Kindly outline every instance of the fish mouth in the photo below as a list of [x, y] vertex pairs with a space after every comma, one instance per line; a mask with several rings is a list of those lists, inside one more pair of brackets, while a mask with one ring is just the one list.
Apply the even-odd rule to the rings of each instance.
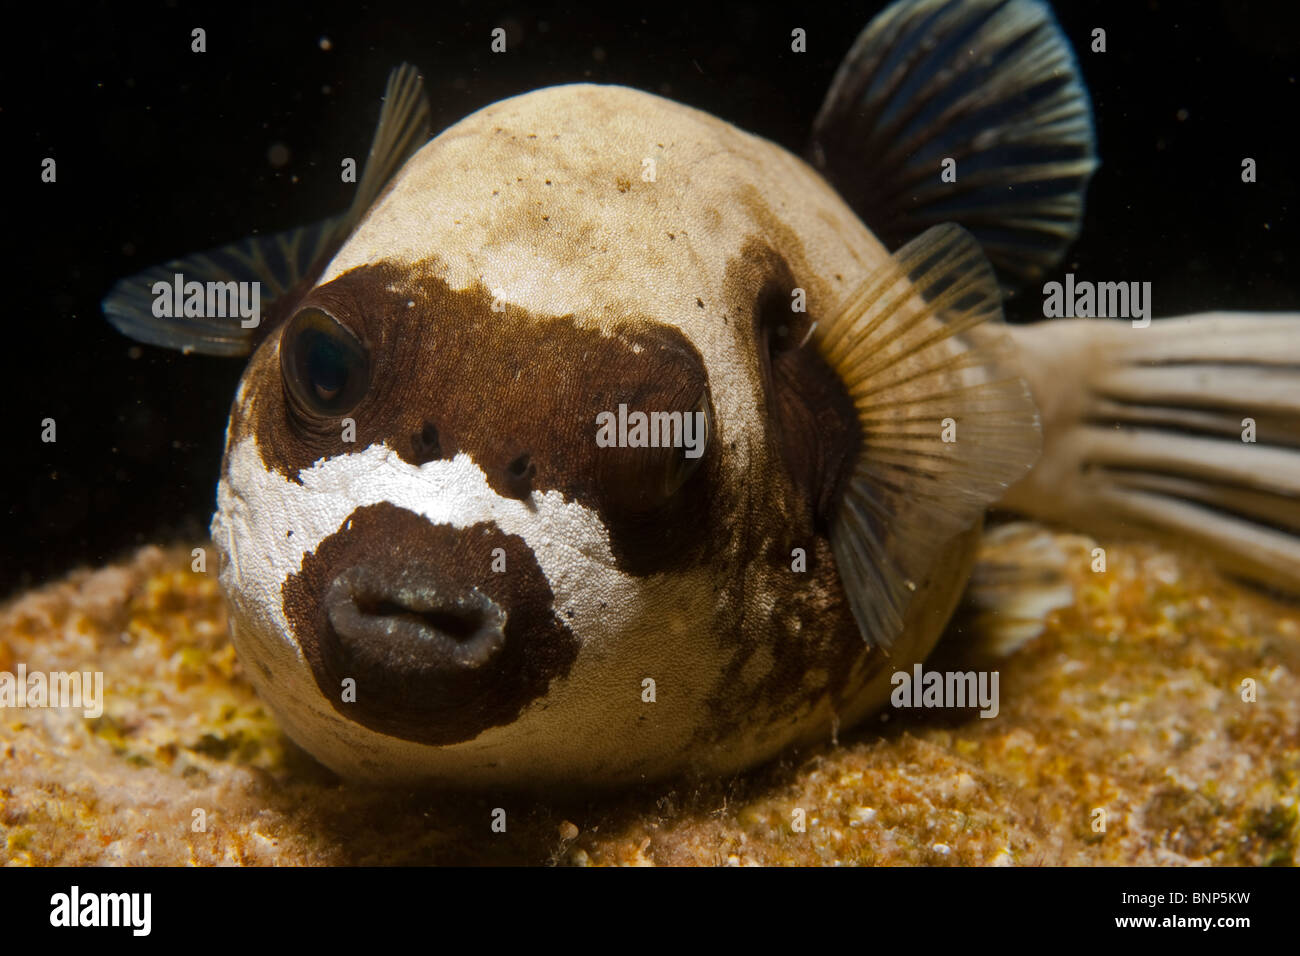
[[449, 582], [433, 568], [408, 569], [394, 579], [375, 568], [363, 565], [346, 569], [336, 577], [325, 594], [323, 603], [329, 625], [325, 644], [332, 649], [336, 673], [352, 671], [368, 677], [370, 686], [384, 688], [395, 682], [409, 689], [420, 683], [430, 692], [455, 682], [457, 674], [486, 667], [505, 648], [506, 611], [476, 587], [463, 588]]
[[463, 744], [491, 728], [513, 723], [528, 706], [546, 694], [552, 681], [566, 676], [578, 655], [580, 641], [556, 612], [551, 585], [526, 542], [486, 522], [457, 529], [387, 503], [358, 507], [333, 535], [326, 537], [282, 585], [282, 608], [320, 694], [320, 700], [348, 722], [385, 735], [432, 746]]

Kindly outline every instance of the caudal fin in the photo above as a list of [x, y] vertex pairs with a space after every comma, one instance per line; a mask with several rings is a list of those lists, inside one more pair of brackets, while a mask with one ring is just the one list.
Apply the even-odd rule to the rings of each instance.
[[1212, 314], [1155, 321], [1145, 328], [1108, 320], [1053, 321], [1010, 330], [1019, 348], [1020, 368], [1039, 406], [1044, 432], [1044, 453], [1029, 475], [1010, 490], [1000, 506], [1099, 535], [1136, 534], [1189, 544], [1207, 553], [1229, 573], [1300, 595], [1300, 314]]

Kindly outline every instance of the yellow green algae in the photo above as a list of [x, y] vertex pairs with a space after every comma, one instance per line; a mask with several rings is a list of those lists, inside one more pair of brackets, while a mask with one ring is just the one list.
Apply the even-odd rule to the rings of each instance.
[[[1300, 853], [1300, 609], [1230, 583], [1196, 559], [1144, 544], [1108, 543], [1106, 572], [1091, 571], [1090, 541], [1062, 534], [1076, 593], [1075, 605], [1054, 613], [1044, 633], [1009, 658], [978, 664], [1000, 671], [1000, 713], [990, 720], [971, 712], [889, 711], [815, 749], [724, 782], [649, 785], [636, 792], [557, 804], [510, 792], [449, 794], [379, 790], [340, 781], [287, 741], [244, 679], [229, 640], [215, 574], [190, 571], [190, 549], [145, 548], [124, 564], [83, 572], [16, 598], [0, 610], [0, 671], [103, 671], [105, 683], [102, 717], [56, 709], [0, 709], [0, 860], [8, 864], [372, 864], [471, 863], [785, 865], [1295, 864]], [[945, 667], [963, 667], [961, 633], [953, 632], [939, 653]], [[506, 810], [506, 833], [491, 828], [495, 809]], [[1243, 700], [1243, 681], [1255, 682], [1255, 701]]]

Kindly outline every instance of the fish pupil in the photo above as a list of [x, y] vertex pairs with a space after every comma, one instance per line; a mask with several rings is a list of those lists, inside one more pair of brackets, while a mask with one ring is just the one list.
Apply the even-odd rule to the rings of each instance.
[[285, 331], [281, 354], [281, 369], [284, 382], [299, 414], [323, 416], [342, 415], [357, 405], [368, 388], [369, 358], [364, 345], [334, 318], [317, 309], [307, 308], [294, 317]]
[[349, 373], [348, 358], [340, 348], [326, 336], [314, 335], [309, 345], [307, 367], [308, 379], [317, 395], [325, 401], [329, 401], [337, 397], [346, 386]]

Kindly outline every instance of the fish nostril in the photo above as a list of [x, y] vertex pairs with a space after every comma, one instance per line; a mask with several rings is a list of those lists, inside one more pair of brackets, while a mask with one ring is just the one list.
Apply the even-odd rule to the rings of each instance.
[[414, 435], [411, 440], [418, 464], [422, 464], [442, 457], [439, 434], [435, 425], [430, 422], [425, 422], [420, 432]]
[[511, 494], [519, 498], [526, 498], [530, 495], [532, 488], [532, 481], [536, 473], [536, 467], [528, 453], [523, 453], [515, 457], [505, 468], [508, 489]]

